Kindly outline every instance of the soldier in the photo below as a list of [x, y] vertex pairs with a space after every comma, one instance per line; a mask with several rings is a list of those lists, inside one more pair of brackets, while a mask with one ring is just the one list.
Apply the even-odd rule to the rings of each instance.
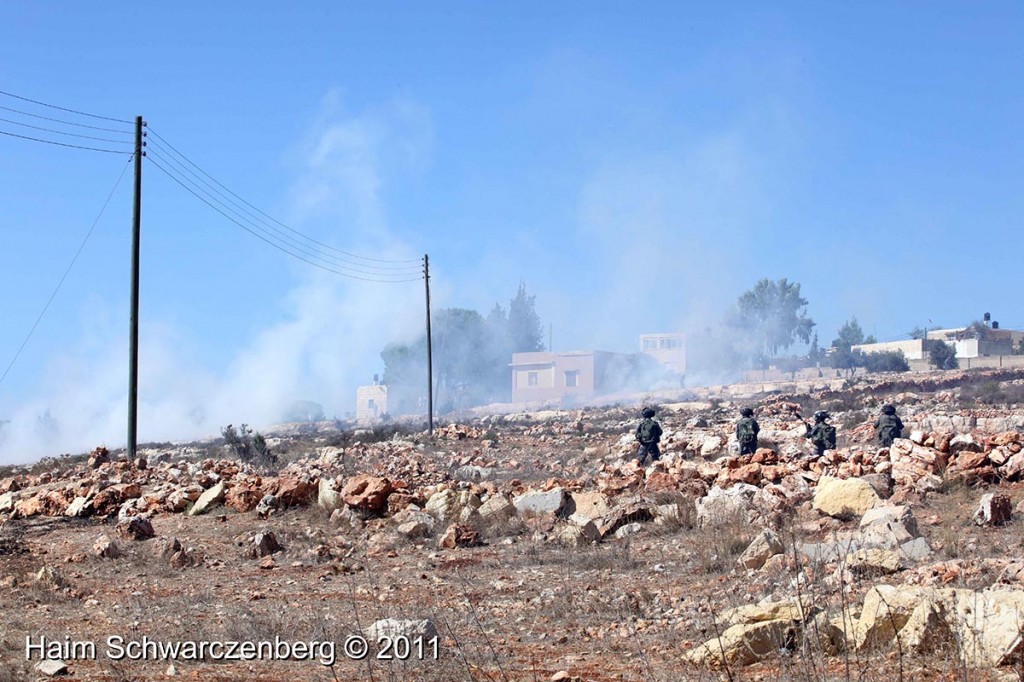
[[836, 445], [836, 428], [826, 422], [830, 417], [829, 413], [824, 411], [818, 410], [814, 415], [815, 423], [813, 427], [808, 426], [806, 436], [815, 447], [817, 456], [820, 457], [827, 449], [835, 449]]
[[660, 459], [660, 450], [658, 446], [662, 433], [662, 429], [659, 423], [653, 419], [656, 413], [655, 409], [647, 407], [642, 410], [642, 419], [636, 430], [636, 437], [640, 444], [637, 456], [638, 463], [643, 466], [648, 455], [650, 455], [652, 463]]
[[745, 407], [740, 410], [741, 417], [736, 426], [736, 436], [739, 446], [739, 455], [754, 454], [757, 448], [757, 439], [759, 431], [759, 426], [757, 422], [753, 417], [753, 411], [750, 407]]
[[874, 423], [877, 438], [881, 447], [887, 447], [891, 446], [895, 438], [900, 438], [904, 425], [896, 413], [894, 406], [887, 404], [882, 407], [881, 414]]

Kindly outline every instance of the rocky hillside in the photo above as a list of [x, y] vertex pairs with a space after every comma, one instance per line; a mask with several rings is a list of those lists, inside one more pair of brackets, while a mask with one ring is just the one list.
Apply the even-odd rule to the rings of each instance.
[[[147, 448], [136, 463], [98, 447], [87, 460], [63, 459], [10, 472], [0, 480], [0, 590], [8, 607], [0, 612], [0, 681], [69, 674], [74, 679], [191, 679], [768, 680], [1018, 679], [1024, 623], [1024, 572], [1015, 507], [1024, 470], [1024, 379], [1006, 371], [793, 386], [788, 393], [749, 395], [735, 387], [659, 397], [663, 459], [644, 468], [634, 461], [638, 401], [624, 406], [478, 416], [426, 433], [282, 431], [268, 439], [281, 462], [269, 468], [237, 459], [227, 446], [187, 444]], [[216, 653], [116, 659], [104, 644], [110, 637], [167, 642], [318, 642], [317, 655], [222, 660]], [[828, 409], [840, 435], [837, 449], [815, 457], [798, 415]], [[883, 401], [895, 404], [907, 428], [890, 448], [878, 448], [871, 425]], [[740, 457], [732, 429], [743, 405], [754, 407], [761, 429], [758, 451]], [[96, 642], [97, 654], [58, 648], [26, 659], [26, 636], [30, 642]], [[361, 640], [370, 646], [362, 657], [343, 648]], [[413, 651], [395, 649], [393, 639], [412, 643]]]

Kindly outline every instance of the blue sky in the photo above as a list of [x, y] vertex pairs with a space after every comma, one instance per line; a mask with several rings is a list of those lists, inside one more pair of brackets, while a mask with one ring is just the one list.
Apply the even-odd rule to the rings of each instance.
[[[851, 315], [881, 339], [899, 338], [917, 324], [964, 324], [988, 311], [1005, 326], [1024, 326], [1016, 284], [1024, 162], [1024, 7], [1014, 3], [507, 3], [175, 3], [36, 3], [15, 1], [0, 5], [0, 90], [117, 119], [144, 115], [152, 129], [225, 185], [287, 224], [343, 250], [389, 259], [431, 256], [435, 305], [488, 309], [525, 281], [558, 349], [633, 350], [639, 332], [714, 327], [727, 307], [761, 276], [799, 281], [825, 346]], [[383, 370], [377, 353], [386, 341], [414, 336], [422, 326], [422, 288], [418, 283], [373, 285], [325, 274], [273, 250], [203, 206], [148, 163], [144, 169], [141, 439], [167, 439], [214, 432], [226, 422], [266, 423], [295, 399], [316, 399], [332, 415], [351, 410], [355, 386]], [[129, 172], [32, 340], [0, 388], [0, 418], [15, 419], [17, 435], [0, 444], [0, 459], [20, 459], [52, 450], [123, 444], [130, 196]], [[6, 138], [0, 139], [3, 316], [0, 363], [7, 366], [128, 160]], [[37, 420], [48, 408], [61, 429], [41, 440]], [[0, 96], [0, 105], [38, 111], [14, 100]]]

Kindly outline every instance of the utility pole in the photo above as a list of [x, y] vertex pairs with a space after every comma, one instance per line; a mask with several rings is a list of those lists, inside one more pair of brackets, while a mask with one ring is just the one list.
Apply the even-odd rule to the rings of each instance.
[[138, 382], [138, 331], [139, 297], [140, 245], [141, 217], [141, 182], [143, 147], [143, 128], [144, 124], [142, 116], [137, 116], [135, 122], [134, 181], [132, 235], [130, 277], [129, 375], [127, 453], [128, 460], [133, 463], [137, 457], [137, 414]]
[[428, 388], [427, 392], [428, 408], [428, 434], [432, 436], [433, 430], [433, 392], [432, 369], [432, 343], [431, 328], [430, 305], [430, 294], [429, 255], [425, 254], [423, 259], [424, 265], [425, 299], [426, 297], [426, 327], [427, 349], [427, 370]]

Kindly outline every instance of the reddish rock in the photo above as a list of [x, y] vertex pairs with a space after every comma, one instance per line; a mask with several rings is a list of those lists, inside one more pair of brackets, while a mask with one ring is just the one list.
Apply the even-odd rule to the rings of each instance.
[[387, 499], [387, 514], [391, 516], [407, 508], [412, 504], [416, 504], [422, 507], [424, 502], [421, 498], [407, 492], [396, 491], [391, 493]]
[[94, 449], [90, 455], [88, 462], [88, 466], [93, 469], [98, 469], [101, 465], [109, 462], [109, 450], [105, 447], [101, 446]]
[[1015, 431], [1007, 431], [994, 435], [988, 439], [988, 444], [993, 447], [1006, 446], [1012, 443], [1019, 443], [1021, 440], [1021, 434]]
[[115, 530], [120, 537], [136, 541], [146, 540], [155, 536], [155, 532], [150, 521], [143, 517], [136, 516], [129, 519], [119, 522], [115, 528]]
[[773, 465], [778, 463], [779, 459], [777, 452], [775, 450], [768, 448], [758, 448], [751, 458], [751, 462], [766, 465]]
[[225, 505], [232, 510], [242, 513], [252, 511], [256, 508], [263, 496], [262, 491], [254, 487], [247, 484], [238, 484], [228, 490], [225, 497]]
[[935, 449], [943, 453], [948, 453], [950, 450], [950, 445], [953, 435], [949, 433], [944, 433], [935, 435]]
[[310, 504], [317, 494], [317, 485], [309, 481], [291, 478], [282, 478], [279, 482], [276, 490], [274, 494], [280, 505], [284, 507], [295, 506], [304, 506]]
[[347, 481], [340, 493], [343, 501], [351, 508], [379, 512], [385, 509], [389, 496], [395, 490], [388, 479], [365, 474], [360, 474]]
[[1012, 504], [1009, 497], [1000, 493], [989, 493], [982, 496], [978, 508], [973, 517], [973, 521], [978, 525], [1002, 525], [1010, 520], [1012, 513]]
[[761, 465], [757, 463], [751, 463], [728, 471], [728, 475], [730, 483], [735, 483], [739, 482], [754, 485], [759, 485], [761, 481], [762, 475], [761, 471], [762, 469]]
[[479, 533], [471, 526], [463, 524], [456, 524], [449, 527], [439, 541], [439, 547], [447, 549], [453, 549], [459, 547], [468, 547], [477, 546], [482, 544]]
[[678, 490], [680, 485], [680, 480], [678, 476], [662, 471], [653, 471], [647, 478], [645, 482], [645, 487], [648, 492], [661, 492]]
[[977, 468], [987, 463], [988, 457], [985, 453], [968, 451], [964, 451], [956, 456], [954, 463], [950, 467], [950, 471], [957, 470], [962, 471]]

